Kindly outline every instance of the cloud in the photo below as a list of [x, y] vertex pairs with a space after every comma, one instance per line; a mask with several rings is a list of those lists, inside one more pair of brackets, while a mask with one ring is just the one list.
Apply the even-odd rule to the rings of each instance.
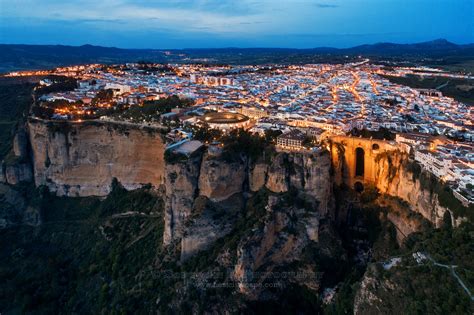
[[[160, 47], [210, 46], [225, 45], [314, 47], [324, 45], [336, 45], [343, 46], [375, 41], [427, 39], [442, 37], [452, 38], [462, 42], [472, 42], [472, 0], [435, 0], [429, 11], [424, 10], [433, 0], [323, 0], [95, 0], [0, 0], [0, 41], [19, 42], [92, 42], [97, 44], [133, 47], [155, 46]], [[382, 33], [406, 32], [402, 35], [387, 35]], [[436, 21], [438, 28], [431, 27]], [[380, 33], [367, 35], [375, 31]]]
[[336, 4], [320, 3], [315, 3], [315, 6], [319, 8], [337, 8], [340, 6]]
[[90, 23], [94, 24], [95, 23], [114, 24], [126, 24], [127, 22], [127, 21], [120, 19], [107, 19], [109, 20], [94, 18], [96, 19], [92, 19], [80, 19], [73, 21], [75, 20], [68, 21], [74, 23], [74, 22], [79, 23]]
[[[258, 31], [255, 25], [264, 7], [262, 1], [248, 0], [233, 1], [215, 0], [198, 0], [194, 1], [168, 0], [149, 1], [113, 0], [92, 1], [88, 0], [79, 0], [75, 2], [62, 2], [58, 0], [51, 0], [40, 4], [30, 0], [18, 0], [15, 5], [6, 5], [1, 15], [5, 17], [33, 20], [45, 20], [69, 22], [96, 24], [115, 24], [119, 27], [125, 25], [132, 28], [147, 28], [151, 29], [164, 26], [177, 32], [204, 30], [212, 34], [222, 34], [237, 33], [248, 34]], [[243, 20], [249, 24], [242, 24]]]
[[230, 0], [196, 0], [192, 1], [186, 0], [158, 0], [154, 1], [144, 0], [124, 0], [122, 5], [140, 7], [148, 9], [177, 9], [187, 11], [215, 13], [220, 15], [229, 16], [243, 16], [250, 15], [262, 12], [265, 8], [263, 1], [247, 0], [232, 1]]

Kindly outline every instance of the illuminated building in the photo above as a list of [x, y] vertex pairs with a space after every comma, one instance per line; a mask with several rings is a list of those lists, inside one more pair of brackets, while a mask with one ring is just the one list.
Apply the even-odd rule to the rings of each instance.
[[238, 129], [239, 128], [247, 129], [251, 127], [251, 120], [246, 116], [239, 113], [223, 112], [214, 112], [203, 115], [198, 121], [203, 124], [207, 124], [210, 128], [224, 130]]

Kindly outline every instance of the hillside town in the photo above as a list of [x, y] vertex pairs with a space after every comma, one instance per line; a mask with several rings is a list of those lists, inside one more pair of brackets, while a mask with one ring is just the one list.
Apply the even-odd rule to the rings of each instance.
[[[466, 205], [474, 202], [474, 128], [473, 111], [469, 106], [444, 95], [437, 89], [417, 89], [389, 82], [389, 76], [399, 77], [417, 72], [429, 76], [457, 77], [457, 75], [428, 68], [389, 68], [371, 64], [368, 59], [357, 63], [338, 64], [283, 65], [261, 66], [207, 66], [196, 64], [176, 64], [166, 65], [141, 63], [117, 65], [105, 65], [95, 64], [60, 68], [50, 71], [9, 73], [9, 76], [36, 75], [46, 76], [40, 82], [41, 95], [32, 114], [43, 119], [80, 121], [86, 120], [107, 120], [151, 126], [165, 126], [170, 130], [166, 138], [170, 149], [193, 140], [193, 127], [205, 127], [225, 132], [240, 128], [262, 135], [269, 131], [277, 132], [276, 147], [281, 150], [315, 150], [321, 141], [333, 135], [346, 135], [358, 130], [373, 132], [388, 130], [396, 135], [395, 139], [387, 139], [396, 143], [426, 170], [452, 187], [456, 197]], [[197, 149], [195, 141], [189, 148]]]

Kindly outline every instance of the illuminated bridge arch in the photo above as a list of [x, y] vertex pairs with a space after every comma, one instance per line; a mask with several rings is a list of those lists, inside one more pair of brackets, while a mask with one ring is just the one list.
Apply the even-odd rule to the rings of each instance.
[[[331, 146], [332, 161], [335, 168], [335, 182], [338, 184], [344, 184], [358, 191], [365, 188], [369, 184], [376, 184], [379, 175], [378, 170], [383, 166], [379, 164], [377, 157], [383, 153], [403, 149], [392, 143], [387, 141], [345, 136], [332, 136], [331, 141], [337, 145]], [[354, 186], [358, 181], [357, 187]]]
[[355, 177], [364, 177], [365, 165], [365, 152], [363, 148], [359, 147], [357, 149], [356, 147], [355, 154], [356, 158], [355, 159]]

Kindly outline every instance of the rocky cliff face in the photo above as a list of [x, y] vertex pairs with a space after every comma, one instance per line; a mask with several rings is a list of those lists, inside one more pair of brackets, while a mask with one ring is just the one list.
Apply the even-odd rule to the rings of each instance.
[[184, 162], [176, 163], [167, 163], [165, 167], [165, 172], [166, 176], [165, 181], [166, 192], [165, 213], [165, 227], [163, 240], [164, 244], [170, 244], [173, 239], [178, 239], [182, 237], [185, 221], [191, 215], [195, 199], [198, 194], [198, 186], [202, 155], [199, 155]]
[[246, 169], [247, 161], [244, 159], [240, 159], [235, 162], [226, 162], [209, 154], [205, 154], [201, 166], [199, 181], [199, 185], [200, 195], [205, 196], [214, 201], [222, 201], [237, 193], [241, 193], [243, 190], [243, 185], [246, 178]]
[[0, 184], [0, 230], [4, 228], [16, 225], [23, 224], [35, 226], [41, 224], [40, 210], [28, 204], [28, 201], [22, 193], [5, 184]]
[[[419, 180], [414, 178], [413, 174], [409, 172], [406, 166], [408, 156], [398, 151], [396, 151], [389, 155], [382, 155], [376, 162], [376, 170], [377, 172], [375, 186], [383, 193], [397, 197], [408, 202], [413, 211], [418, 213], [438, 227], [443, 223], [443, 219], [445, 212], [449, 210], [439, 204], [438, 198], [437, 194], [423, 188]], [[461, 218], [455, 220], [452, 216], [452, 221], [454, 225], [460, 225]]]
[[377, 204], [385, 208], [390, 209], [385, 214], [378, 217], [382, 220], [387, 220], [391, 222], [395, 228], [397, 242], [401, 245], [407, 236], [415, 232], [421, 231], [428, 226], [427, 221], [421, 214], [413, 211], [409, 203], [398, 198], [394, 198], [384, 194], [377, 199]]
[[[217, 237], [201, 237], [200, 234], [209, 236], [223, 234], [210, 227], [217, 225], [216, 223], [203, 218], [207, 216], [206, 207], [201, 204], [207, 200], [214, 204], [228, 200], [232, 195], [243, 193], [243, 184], [246, 179], [247, 160], [236, 162], [228, 162], [217, 156], [204, 152], [186, 160], [174, 163], [167, 163], [165, 168], [166, 178], [165, 182], [166, 194], [164, 244], [169, 244], [174, 241], [182, 241], [182, 258], [184, 259], [199, 249], [203, 249]], [[191, 224], [188, 219], [192, 216], [195, 223], [191, 234]], [[196, 204], [196, 200], [201, 200], [200, 204]], [[181, 238], [186, 234], [186, 239]]]
[[250, 191], [254, 192], [258, 191], [265, 186], [266, 182], [267, 182], [268, 166], [266, 163], [255, 163], [249, 171], [249, 187]]
[[[306, 274], [304, 285], [313, 290], [317, 290], [319, 284], [314, 266], [304, 264], [301, 260], [301, 253], [309, 244], [318, 242], [319, 214], [315, 212], [309, 212], [292, 206], [288, 207], [281, 204], [281, 200], [275, 196], [271, 196], [268, 201], [267, 211], [262, 220], [264, 222], [262, 227], [254, 230], [250, 235], [240, 241], [237, 251], [237, 262], [235, 266], [233, 276], [238, 285], [239, 291], [252, 299], [257, 299], [264, 286], [255, 285], [271, 281], [280, 282], [282, 278], [272, 278], [272, 273], [277, 266], [282, 266], [297, 261], [301, 263], [301, 271]], [[291, 277], [287, 281], [294, 282], [299, 282]]]
[[244, 206], [242, 194], [236, 194], [226, 200], [221, 202], [215, 202], [204, 196], [200, 196], [195, 200], [192, 217], [188, 218], [181, 241], [181, 261], [185, 261], [190, 257], [202, 250], [206, 249], [214, 243], [218, 239], [225, 236], [231, 232], [237, 219], [238, 219]]
[[286, 192], [293, 188], [304, 193], [318, 203], [318, 209], [321, 214], [326, 215], [332, 206], [332, 192], [331, 161], [329, 153], [325, 151], [311, 153], [279, 153], [271, 159], [270, 164], [258, 163], [252, 167], [249, 176], [250, 190], [255, 191], [264, 186], [269, 190], [276, 193]]
[[28, 143], [26, 131], [21, 127], [16, 133], [13, 142], [13, 149], [2, 163], [0, 166], [0, 182], [7, 183], [13, 185], [19, 184], [21, 182], [27, 182], [32, 181], [33, 177], [33, 170], [28, 158]]
[[116, 178], [127, 189], [136, 189], [148, 183], [156, 187], [164, 183], [164, 162], [163, 158], [164, 144], [159, 131], [145, 130], [111, 123], [91, 122], [79, 124], [69, 123], [51, 123], [35, 120], [29, 120], [28, 125], [33, 160], [34, 178], [36, 186], [45, 185], [52, 191], [61, 196], [105, 196], [110, 192], [112, 179]]
[[268, 167], [266, 175], [265, 187], [271, 191], [277, 193], [284, 192], [288, 191], [289, 187], [289, 175], [288, 154], [277, 154], [272, 160]]
[[[182, 259], [185, 259], [198, 251], [206, 248], [216, 240], [231, 231], [233, 219], [229, 218], [230, 213], [238, 213], [242, 207], [238, 199], [264, 188], [274, 193], [287, 192], [292, 189], [309, 201], [318, 217], [328, 215], [333, 205], [330, 170], [331, 166], [328, 152], [310, 153], [278, 153], [266, 162], [251, 163], [245, 158], [229, 162], [216, 155], [205, 152], [202, 158], [196, 157], [176, 163], [166, 165], [166, 206], [164, 244], [169, 244], [175, 240], [181, 240]], [[308, 223], [308, 232], [313, 240], [317, 240], [317, 228], [318, 220], [315, 219]], [[214, 220], [215, 214], [219, 213], [219, 220]], [[206, 200], [206, 206], [198, 205]]]

